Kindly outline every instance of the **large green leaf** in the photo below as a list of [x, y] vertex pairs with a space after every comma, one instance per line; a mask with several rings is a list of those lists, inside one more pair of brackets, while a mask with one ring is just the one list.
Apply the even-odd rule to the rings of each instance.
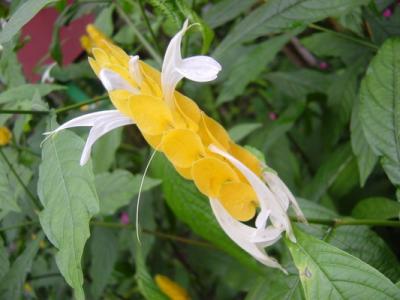
[[248, 84], [259, 76], [261, 72], [265, 70], [267, 64], [271, 62], [279, 51], [289, 40], [292, 37], [293, 33], [289, 33], [287, 34], [272, 38], [262, 43], [250, 47], [251, 49], [247, 55], [241, 56], [239, 57], [230, 71], [228, 78], [225, 82], [217, 99], [217, 104], [221, 104], [233, 100], [236, 96], [241, 95]]
[[103, 291], [110, 279], [118, 253], [118, 238], [115, 229], [103, 228], [98, 227], [93, 230], [90, 242], [91, 262], [90, 270], [89, 270], [92, 280], [90, 288], [93, 299], [99, 299], [103, 293]]
[[31, 269], [32, 263], [39, 249], [39, 242], [43, 239], [43, 235], [41, 232], [36, 238], [28, 243], [27, 246], [20, 256], [19, 255], [13, 263], [8, 271], [4, 276], [0, 284], [0, 291], [1, 299], [14, 300], [19, 300], [23, 291], [22, 288], [26, 278]]
[[58, 1], [56, 0], [28, 0], [20, 6], [16, 12], [12, 15], [10, 19], [5, 25], [3, 29], [0, 33], [0, 43], [2, 44], [7, 42], [11, 40], [13, 36], [17, 34], [26, 23], [30, 20], [45, 6], [50, 3]]
[[218, 57], [222, 55], [228, 49], [236, 44], [251, 40], [263, 35], [280, 32], [285, 29], [300, 26], [323, 19], [329, 16], [334, 16], [343, 15], [355, 7], [368, 3], [370, 0], [326, 0], [322, 1], [316, 0], [269, 0], [251, 13], [244, 20], [237, 24], [225, 38], [215, 51], [214, 55]]
[[0, 236], [0, 281], [6, 273], [9, 271], [9, 265], [10, 267], [9, 261], [7, 249], [4, 246], [3, 240]]
[[63, 131], [51, 137], [44, 143], [42, 155], [42, 162], [39, 169], [38, 194], [44, 207], [39, 216], [43, 230], [50, 241], [59, 251], [56, 255], [57, 266], [69, 285], [73, 286], [76, 299], [84, 299], [83, 284], [83, 276], [81, 264], [81, 259], [85, 244], [90, 235], [89, 226], [90, 218], [98, 212], [99, 208], [91, 162], [82, 167], [78, 164], [84, 144], [83, 140], [74, 133], [67, 131]]
[[353, 152], [357, 158], [357, 162], [360, 178], [360, 183], [363, 187], [367, 179], [373, 170], [376, 164], [378, 159], [372, 150], [367, 141], [364, 134], [360, 120], [359, 105], [359, 101], [356, 101], [355, 105], [354, 103], [351, 119], [351, 125], [350, 129], [351, 135], [351, 143]]
[[353, 256], [335, 247], [295, 229], [297, 239], [297, 243], [286, 241], [299, 273], [302, 285], [307, 299], [400, 299], [400, 290], [388, 278], [372, 267]]
[[172, 167], [170, 163], [166, 160], [164, 156], [159, 155], [153, 162], [154, 170], [158, 178], [162, 178], [162, 185], [166, 201], [168, 205], [174, 213], [176, 217], [189, 226], [195, 233], [214, 244], [219, 248], [236, 258], [240, 262], [245, 265], [254, 270], [262, 272], [259, 264], [233, 242], [228, 237], [220, 227], [215, 218], [210, 207], [207, 199], [201, 194], [197, 190], [194, 184], [182, 178]]
[[352, 215], [357, 218], [374, 219], [374, 218], [379, 219], [386, 219], [395, 218], [399, 216], [400, 212], [400, 203], [387, 198], [381, 197], [372, 197], [364, 199], [357, 203], [352, 212]]
[[394, 38], [386, 41], [368, 67], [367, 73], [362, 81], [360, 93], [360, 113], [361, 121], [367, 141], [377, 155], [382, 156], [382, 165], [393, 184], [400, 185], [400, 58], [398, 54], [400, 50], [400, 38]]
[[31, 100], [37, 91], [40, 96], [44, 96], [48, 94], [53, 91], [65, 89], [65, 87], [60, 85], [52, 84], [24, 84], [17, 87], [9, 89], [4, 92], [0, 94], [0, 104], [11, 102], [15, 102], [25, 100]]
[[257, 0], [225, 0], [219, 2], [215, 4], [204, 12], [203, 17], [205, 21], [211, 28], [215, 28], [220, 26], [233, 19], [242, 13], [247, 11]]
[[236, 125], [229, 130], [229, 134], [232, 139], [236, 142], [239, 142], [251, 133], [261, 127], [263, 125], [260, 123], [242, 123], [244, 124], [240, 124]]
[[[95, 180], [100, 202], [100, 214], [113, 214], [118, 209], [128, 204], [132, 199], [132, 198], [138, 194], [140, 185], [143, 175], [132, 175], [129, 171], [123, 170], [116, 170], [111, 173], [102, 173], [97, 175]], [[146, 176], [142, 189], [142, 192], [146, 191], [160, 184], [160, 180], [154, 179]]]
[[96, 142], [93, 148], [93, 152], [91, 156], [93, 165], [93, 170], [95, 174], [108, 171], [112, 165], [115, 161], [116, 157], [116, 152], [121, 143], [122, 137], [122, 128], [118, 128], [106, 134], [100, 139]]

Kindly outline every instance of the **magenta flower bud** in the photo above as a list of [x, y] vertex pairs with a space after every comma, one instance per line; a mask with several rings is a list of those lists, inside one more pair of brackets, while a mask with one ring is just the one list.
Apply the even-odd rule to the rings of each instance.
[[275, 112], [269, 112], [268, 117], [269, 115], [270, 120], [274, 121], [275, 120], [279, 117], [278, 116]]
[[120, 223], [124, 225], [128, 225], [130, 222], [129, 214], [126, 212], [122, 212], [120, 216]]
[[382, 14], [385, 18], [388, 18], [392, 16], [392, 10], [389, 8], [388, 8], [384, 10]]
[[329, 66], [327, 62], [322, 61], [321, 63], [320, 61], [318, 65], [321, 70], [326, 70]]

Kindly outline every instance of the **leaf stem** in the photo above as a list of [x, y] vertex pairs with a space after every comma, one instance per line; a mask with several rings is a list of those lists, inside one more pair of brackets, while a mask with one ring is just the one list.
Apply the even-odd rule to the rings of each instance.
[[[327, 225], [330, 226], [335, 227], [347, 225], [354, 225], [352, 226], [361, 225], [377, 226], [388, 227], [400, 227], [400, 221], [389, 220], [371, 219], [364, 219], [342, 218], [327, 219], [317, 218], [307, 218], [308, 223], [313, 224]], [[297, 220], [295, 217], [290, 220], [297, 222]]]
[[14, 167], [8, 159], [7, 157], [1, 148], [0, 149], [0, 154], [10, 169], [11, 171], [17, 179], [20, 184], [23, 188], [31, 200], [35, 208], [39, 210], [43, 207], [42, 206], [38, 198], [35, 197], [22, 180], [18, 173], [16, 171]]
[[157, 52], [145, 38], [136, 27], [135, 25], [130, 18], [121, 7], [118, 3], [116, 3], [116, 7], [118, 12], [122, 18], [123, 18], [126, 23], [132, 30], [146, 49], [156, 62], [157, 62], [160, 66], [162, 61], [161, 57]]
[[324, 32], [327, 32], [335, 35], [341, 38], [345, 39], [350, 40], [361, 45], [368, 47], [376, 51], [377, 50], [380, 48], [376, 45], [372, 43], [362, 39], [358, 38], [339, 32], [320, 26], [312, 23], [307, 26], [310, 28]]

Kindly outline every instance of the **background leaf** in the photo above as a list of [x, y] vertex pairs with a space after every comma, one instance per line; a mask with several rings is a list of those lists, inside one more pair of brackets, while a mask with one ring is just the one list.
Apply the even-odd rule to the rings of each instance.
[[42, 161], [39, 171], [38, 191], [40, 199], [44, 207], [39, 216], [41, 225], [46, 235], [51, 242], [59, 251], [56, 255], [57, 266], [67, 282], [73, 287], [76, 299], [84, 299], [83, 284], [83, 276], [81, 264], [81, 259], [86, 241], [89, 237], [89, 222], [92, 216], [98, 212], [99, 208], [98, 200], [95, 188], [91, 162], [82, 167], [78, 164], [84, 145], [83, 140], [70, 131], [63, 131], [51, 137], [43, 144]]

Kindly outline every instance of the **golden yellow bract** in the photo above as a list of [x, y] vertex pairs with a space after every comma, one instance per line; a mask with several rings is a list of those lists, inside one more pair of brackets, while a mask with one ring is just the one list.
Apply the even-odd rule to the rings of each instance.
[[6, 127], [0, 127], [0, 146], [4, 146], [10, 143], [12, 136], [12, 134], [10, 130]]
[[163, 293], [169, 297], [169, 299], [174, 300], [190, 300], [190, 298], [186, 290], [166, 276], [162, 275], [156, 275], [154, 279], [157, 285]]
[[[174, 166], [177, 171], [185, 178], [193, 181], [201, 192], [209, 197], [219, 199], [227, 211], [235, 218], [241, 221], [246, 221], [254, 217], [258, 203], [255, 193], [242, 174], [221, 156], [208, 150], [209, 145], [213, 144], [219, 148], [229, 153], [239, 160], [260, 177], [262, 170], [262, 166], [258, 159], [245, 149], [235, 144], [221, 125], [201, 111], [195, 102], [175, 90], [172, 103], [168, 104], [165, 100], [162, 89], [160, 72], [142, 61], [136, 61], [137, 57], [131, 57], [107, 39], [101, 40], [101, 36], [92, 25], [88, 29], [89, 37], [93, 39], [92, 44], [96, 46], [91, 52], [94, 58], [89, 58], [89, 62], [95, 73], [99, 76], [102, 70], [107, 70], [115, 73], [128, 84], [130, 90], [113, 90], [109, 91], [110, 98], [115, 107], [123, 114], [132, 118], [137, 125], [146, 140], [153, 148], [164, 153]], [[131, 72], [133, 67], [139, 68], [140, 76]]]

